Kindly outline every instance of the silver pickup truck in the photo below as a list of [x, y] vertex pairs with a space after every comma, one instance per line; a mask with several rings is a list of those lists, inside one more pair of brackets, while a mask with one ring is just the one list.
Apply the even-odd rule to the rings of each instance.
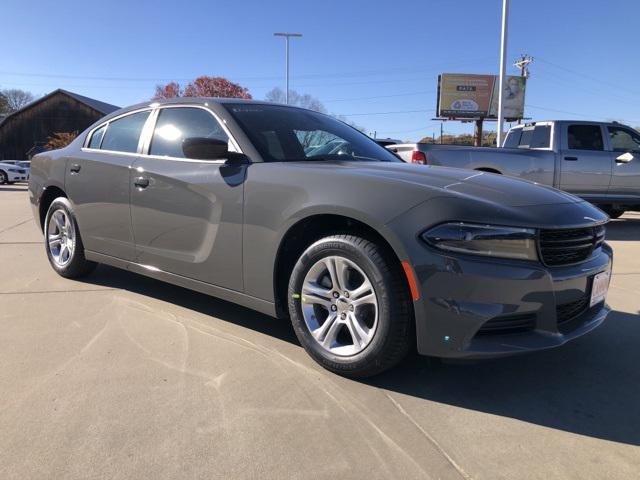
[[386, 147], [407, 162], [471, 169], [518, 177], [558, 188], [579, 196], [597, 205], [615, 219], [628, 210], [640, 210], [640, 134], [632, 128], [616, 122], [609, 123], [582, 121], [545, 121], [515, 126], [509, 130], [502, 148], [494, 148], [428, 144], [405, 144], [391, 145]]

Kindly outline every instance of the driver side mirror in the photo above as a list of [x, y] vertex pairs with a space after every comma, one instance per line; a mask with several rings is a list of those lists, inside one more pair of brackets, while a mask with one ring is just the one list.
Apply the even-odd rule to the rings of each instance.
[[235, 163], [246, 163], [247, 159], [245, 155], [234, 152], [230, 152], [228, 148], [228, 142], [223, 140], [205, 137], [192, 137], [183, 139], [182, 148], [183, 152], [186, 158], [201, 160], [226, 160]]

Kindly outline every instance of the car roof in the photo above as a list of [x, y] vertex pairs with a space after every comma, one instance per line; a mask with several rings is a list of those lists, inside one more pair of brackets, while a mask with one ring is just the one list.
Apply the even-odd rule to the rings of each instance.
[[309, 110], [302, 107], [273, 102], [249, 99], [214, 97], [175, 97], [175, 98], [156, 100], [151, 100], [119, 109], [100, 119], [100, 122], [122, 115], [131, 111], [142, 109], [148, 107], [155, 107], [165, 105], [175, 105], [173, 104], [188, 105], [227, 104], [265, 105], [277, 106], [301, 110]]
[[600, 121], [578, 120], [566, 120], [540, 120], [528, 122], [521, 124], [514, 125], [511, 129], [522, 128], [528, 126], [532, 126], [536, 124], [555, 123], [569, 123], [573, 124], [594, 125], [614, 125], [628, 127], [628, 125], [620, 122], [614, 121]]

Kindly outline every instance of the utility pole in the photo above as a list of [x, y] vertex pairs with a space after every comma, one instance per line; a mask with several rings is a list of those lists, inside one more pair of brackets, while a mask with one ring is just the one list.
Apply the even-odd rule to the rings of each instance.
[[503, 124], [504, 120], [503, 113], [503, 107], [504, 91], [506, 67], [507, 34], [508, 18], [509, 0], [503, 0], [502, 14], [501, 35], [500, 62], [499, 89], [498, 103], [497, 134], [497, 144], [500, 148], [502, 144], [503, 132]]
[[285, 104], [289, 104], [289, 41], [290, 37], [302, 37], [302, 34], [298, 33], [288, 33], [278, 32], [273, 35], [285, 38]]
[[440, 144], [444, 143], [443, 142], [443, 122], [441, 122], [440, 129]]
[[521, 70], [521, 77], [525, 78], [529, 78], [530, 74], [528, 67], [528, 65], [535, 61], [533, 57], [523, 53], [517, 61], [512, 65]]

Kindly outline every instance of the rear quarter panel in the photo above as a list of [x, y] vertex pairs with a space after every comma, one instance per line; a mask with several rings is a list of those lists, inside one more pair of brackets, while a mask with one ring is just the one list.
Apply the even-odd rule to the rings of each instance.
[[29, 199], [36, 222], [41, 228], [41, 220], [39, 210], [41, 200], [47, 188], [56, 187], [64, 191], [66, 187], [64, 183], [66, 167], [66, 159], [64, 156], [65, 149], [61, 149], [39, 154], [33, 157], [31, 164], [28, 192], [29, 190]]

